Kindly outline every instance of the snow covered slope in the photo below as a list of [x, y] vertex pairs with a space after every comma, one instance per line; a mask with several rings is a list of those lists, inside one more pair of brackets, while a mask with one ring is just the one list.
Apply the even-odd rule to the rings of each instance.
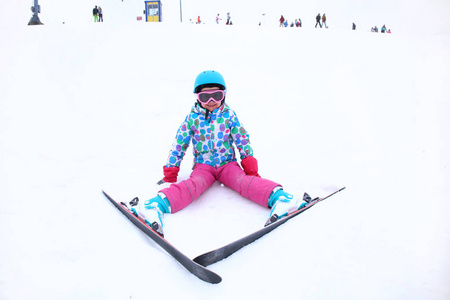
[[[180, 24], [175, 21], [158, 24], [138, 23], [131, 8], [122, 21], [94, 24], [84, 15], [79, 22], [63, 22], [42, 13], [43, 26], [26, 27], [30, 12], [1, 31], [0, 80], [0, 299], [276, 299], [449, 299], [450, 253], [449, 154], [450, 141], [449, 34], [426, 35], [409, 33], [373, 34], [362, 30], [261, 27], [250, 25], [221, 26]], [[204, 69], [216, 69], [224, 75], [229, 89], [226, 99], [249, 131], [262, 176], [280, 182], [290, 193], [321, 195], [344, 185], [347, 189], [227, 259], [209, 267], [224, 278], [220, 285], [208, 285], [188, 273], [120, 214], [101, 194], [102, 188], [120, 200], [152, 197], [176, 130], [193, 103], [192, 87], [195, 76]], [[165, 236], [190, 257], [217, 248], [262, 226], [270, 211], [241, 198], [218, 182], [190, 207], [165, 218]], [[182, 164], [181, 179], [188, 178], [193, 162], [189, 153]], [[111, 15], [120, 15], [118, 3], [98, 3]], [[62, 11], [73, 19], [66, 5]], [[17, 3], [8, 2], [6, 7], [16, 7]]]

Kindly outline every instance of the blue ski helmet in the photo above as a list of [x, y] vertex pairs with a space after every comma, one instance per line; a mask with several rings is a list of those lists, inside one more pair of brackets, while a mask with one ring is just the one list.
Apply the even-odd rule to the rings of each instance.
[[222, 90], [226, 90], [226, 85], [223, 77], [219, 72], [212, 70], [208, 70], [202, 72], [196, 77], [194, 85], [194, 93], [198, 93], [202, 88], [206, 87], [217, 86], [221, 88]]

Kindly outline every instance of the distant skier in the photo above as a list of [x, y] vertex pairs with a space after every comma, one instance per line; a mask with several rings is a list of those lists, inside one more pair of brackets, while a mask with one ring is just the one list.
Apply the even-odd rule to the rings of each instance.
[[219, 15], [220, 14], [217, 14], [216, 19], [216, 24], [219, 24], [219, 22], [221, 19]]
[[[178, 130], [167, 160], [163, 168], [164, 177], [159, 183], [169, 186], [160, 190], [154, 198], [140, 202], [132, 208], [134, 214], [139, 215], [159, 234], [163, 234], [163, 227], [162, 218], [165, 213], [175, 213], [186, 207], [198, 198], [217, 181], [237, 192], [243, 197], [267, 208], [271, 208], [269, 221], [273, 222], [306, 205], [302, 198], [294, 196], [285, 192], [280, 184], [263, 178], [258, 173], [258, 162], [254, 157], [249, 135], [240, 122], [236, 114], [225, 102], [227, 87], [224, 79], [219, 72], [208, 70], [200, 73], [195, 79], [194, 90], [197, 100], [185, 118]], [[194, 166], [189, 178], [176, 183], [182, 160], [191, 142], [193, 146]], [[241, 159], [239, 166], [236, 158], [235, 146]]]
[[386, 31], [386, 27], [384, 24], [381, 29], [381, 33], [385, 33]]
[[352, 23], [352, 30], [356, 30], [356, 24], [354, 23]]
[[326, 27], [324, 28], [328, 28], [326, 24], [326, 17], [325, 12], [322, 16], [322, 25]]
[[316, 22], [315, 27], [316, 29], [318, 24], [320, 27], [321, 28], [322, 28], [322, 24], [320, 23], [321, 19], [320, 12], [316, 17]]
[[230, 22], [231, 17], [229, 11], [227, 14], [227, 20], [226, 25], [231, 25]]
[[279, 20], [280, 24], [279, 27], [283, 27], [284, 25], [285, 20], [282, 14]]
[[98, 10], [99, 22], [103, 22], [103, 17], [102, 8], [100, 7], [98, 7]]
[[199, 15], [197, 19], [197, 24], [201, 24], [201, 20]]
[[94, 22], [99, 22], [98, 15], [98, 11], [99, 13], [97, 6], [95, 6], [95, 8], [93, 10]]

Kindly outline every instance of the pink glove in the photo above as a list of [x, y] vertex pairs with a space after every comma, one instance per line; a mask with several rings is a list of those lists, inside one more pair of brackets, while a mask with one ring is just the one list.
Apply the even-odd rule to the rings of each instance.
[[256, 158], [255, 158], [252, 156], [248, 156], [241, 161], [241, 165], [244, 170], [245, 174], [248, 175], [252, 176], [261, 177], [258, 173], [258, 164]]
[[165, 167], [164, 165], [163, 170], [164, 174], [164, 178], [162, 179], [164, 182], [168, 182], [172, 183], [177, 181], [177, 178], [180, 167]]

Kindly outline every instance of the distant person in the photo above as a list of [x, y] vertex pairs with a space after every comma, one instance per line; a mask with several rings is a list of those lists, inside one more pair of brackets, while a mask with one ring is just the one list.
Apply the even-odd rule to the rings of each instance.
[[389, 28], [387, 32], [388, 33], [389, 33], [390, 35], [391, 31]]
[[201, 24], [201, 20], [199, 15], [197, 19], [197, 24]]
[[227, 20], [226, 25], [230, 25], [230, 21], [231, 17], [229, 11], [227, 14]]
[[284, 27], [288, 27], [288, 23], [287, 18], [284, 23]]
[[324, 28], [328, 28], [326, 24], [326, 17], [325, 12], [322, 16], [322, 25], [326, 27]]
[[356, 30], [356, 24], [354, 23], [352, 23], [352, 30]]
[[219, 24], [220, 19], [221, 21], [219, 14], [217, 14], [216, 19], [216, 24]]
[[94, 22], [99, 22], [98, 15], [98, 9], [96, 5], [95, 8], [93, 10]]
[[103, 22], [103, 17], [102, 8], [100, 7], [98, 7], [98, 10], [99, 22]]
[[385, 33], [386, 31], [386, 27], [384, 24], [381, 29], [381, 33]]
[[282, 14], [279, 21], [280, 23], [279, 27], [283, 27], [284, 26], [284, 22], [285, 20], [283, 16]]
[[320, 23], [321, 19], [320, 12], [316, 17], [316, 23], [315, 27], [316, 29], [318, 24], [320, 27], [321, 28], [322, 28], [322, 24]]

